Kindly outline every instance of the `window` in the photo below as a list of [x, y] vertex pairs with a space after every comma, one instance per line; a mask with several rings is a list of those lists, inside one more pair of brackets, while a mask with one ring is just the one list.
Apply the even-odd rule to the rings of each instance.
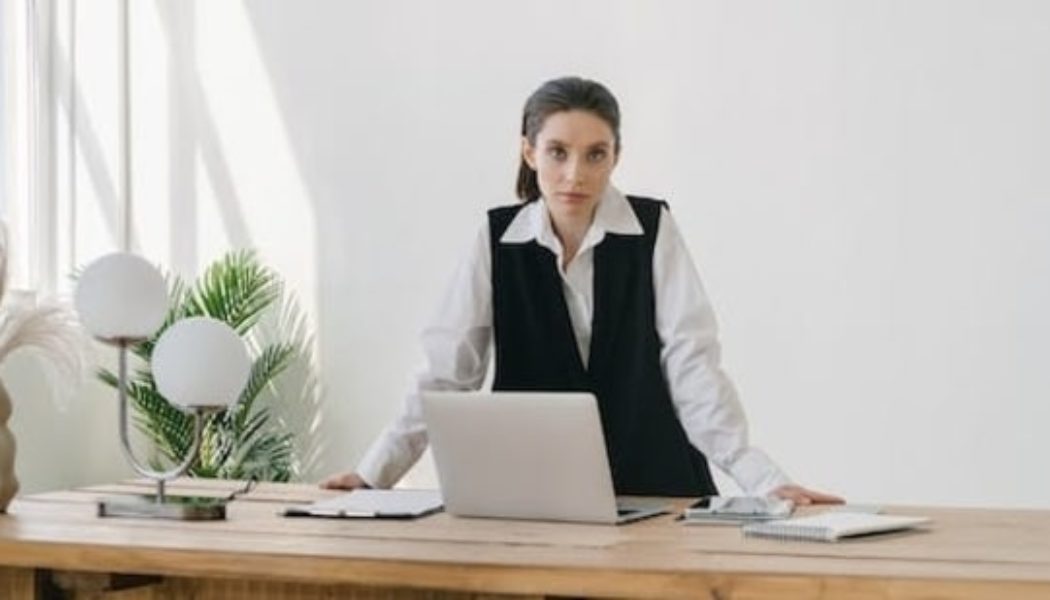
[[31, 3], [26, 1], [3, 2], [0, 17], [2, 48], [0, 60], [0, 122], [3, 135], [0, 150], [0, 181], [2, 185], [0, 197], [0, 216], [8, 227], [8, 283], [11, 288], [33, 289], [37, 283], [32, 265], [34, 257], [30, 247], [31, 232], [35, 215], [32, 201], [34, 177], [33, 168], [36, 148], [33, 143], [34, 131], [34, 99], [36, 88], [31, 77], [32, 58], [30, 48], [32, 36], [28, 26]]
[[59, 106], [53, 88], [52, 50], [58, 5], [72, 5], [54, 0], [11, 0], [0, 3], [0, 130], [0, 216], [8, 227], [8, 256], [9, 284], [11, 288], [49, 293], [60, 291], [56, 255], [57, 181], [55, 175], [55, 124], [59, 116]]

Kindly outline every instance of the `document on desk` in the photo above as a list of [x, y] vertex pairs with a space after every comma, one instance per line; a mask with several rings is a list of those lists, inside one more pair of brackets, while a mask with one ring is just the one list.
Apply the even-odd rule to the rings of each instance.
[[743, 533], [747, 536], [767, 537], [786, 540], [835, 542], [845, 538], [900, 531], [917, 527], [929, 523], [930, 519], [926, 517], [920, 517], [827, 511], [820, 514], [781, 520], [748, 524], [743, 527]]
[[360, 489], [328, 499], [305, 505], [287, 507], [282, 514], [286, 516], [294, 516], [334, 518], [412, 519], [440, 511], [444, 503], [439, 490], [396, 489], [387, 490]]

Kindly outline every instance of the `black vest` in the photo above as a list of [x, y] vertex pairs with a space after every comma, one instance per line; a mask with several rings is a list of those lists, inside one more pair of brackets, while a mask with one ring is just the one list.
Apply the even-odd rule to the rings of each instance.
[[594, 301], [589, 366], [584, 368], [574, 336], [554, 253], [532, 240], [527, 243], [502, 244], [499, 240], [523, 204], [489, 210], [491, 250], [496, 370], [493, 389], [499, 391], [589, 391], [597, 397], [616, 494], [687, 496], [718, 494], [704, 456], [691, 445], [673, 407], [667, 383], [660, 366], [661, 344], [656, 330], [652, 261], [662, 202], [643, 198], [627, 197], [645, 235], [620, 235], [609, 233], [594, 249]]

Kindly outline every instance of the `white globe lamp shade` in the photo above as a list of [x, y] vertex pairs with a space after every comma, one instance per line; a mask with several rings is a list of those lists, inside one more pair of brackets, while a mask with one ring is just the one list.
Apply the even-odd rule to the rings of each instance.
[[128, 341], [142, 340], [150, 337], [163, 325], [168, 305], [168, 295], [165, 282], [161, 274], [143, 258], [129, 253], [113, 253], [101, 257], [86, 268], [78, 279], [74, 301], [82, 324], [95, 337], [109, 341], [123, 340]]
[[177, 321], [163, 333], [153, 349], [151, 360], [153, 376], [159, 392], [170, 402], [186, 409], [221, 409], [237, 401], [249, 378], [251, 363], [244, 342], [229, 325], [210, 317], [193, 317]]

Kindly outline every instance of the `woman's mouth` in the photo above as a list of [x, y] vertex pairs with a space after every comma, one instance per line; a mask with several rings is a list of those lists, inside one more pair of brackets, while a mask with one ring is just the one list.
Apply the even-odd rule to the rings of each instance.
[[577, 203], [585, 201], [589, 197], [588, 194], [577, 192], [561, 192], [557, 194], [559, 198], [567, 202], [573, 203]]

